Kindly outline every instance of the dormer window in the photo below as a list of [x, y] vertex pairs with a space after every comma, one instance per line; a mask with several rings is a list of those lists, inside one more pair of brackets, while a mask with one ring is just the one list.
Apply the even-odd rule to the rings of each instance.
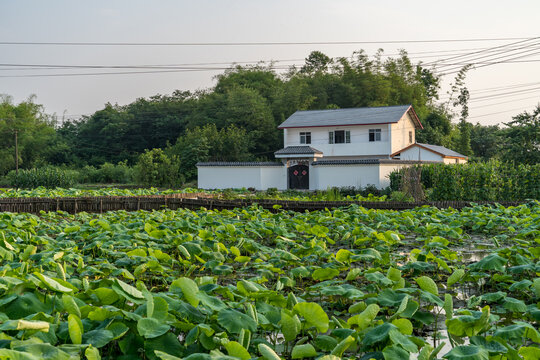
[[381, 129], [369, 129], [369, 142], [381, 141]]
[[350, 131], [338, 130], [340, 131], [330, 131], [329, 134], [329, 144], [350, 143], [351, 141]]
[[311, 144], [311, 132], [300, 132], [300, 144]]

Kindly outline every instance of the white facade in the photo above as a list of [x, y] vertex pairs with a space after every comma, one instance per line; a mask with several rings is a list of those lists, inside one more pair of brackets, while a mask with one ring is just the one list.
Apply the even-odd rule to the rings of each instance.
[[[385, 124], [313, 127], [291, 128], [284, 129], [284, 147], [293, 146], [301, 146], [308, 145], [322, 152], [324, 158], [333, 159], [389, 158], [391, 154], [415, 142], [415, 125], [407, 111], [397, 123]], [[337, 131], [350, 131], [350, 143], [337, 143], [331, 144], [329, 140], [329, 132], [334, 132]], [[370, 141], [369, 130], [380, 130], [380, 141]], [[311, 136], [311, 142], [307, 144], [300, 142], [300, 133], [310, 132]]]
[[310, 169], [310, 190], [325, 190], [332, 187], [352, 187], [360, 189], [372, 184], [373, 185], [381, 189], [381, 180], [379, 176], [379, 164], [356, 164], [352, 165], [334, 165], [312, 166]]
[[425, 148], [416, 144], [401, 151], [399, 155], [399, 160], [418, 161], [428, 161], [443, 162], [446, 164], [460, 164], [467, 163], [467, 158], [463, 157], [453, 156], [445, 156], [441, 154]]
[[265, 190], [269, 188], [276, 188], [279, 190], [287, 190], [287, 170], [285, 166], [266, 166], [262, 165], [258, 166], [213, 166], [198, 165], [198, 187], [202, 189], [216, 189], [239, 188], [254, 188], [257, 190]]

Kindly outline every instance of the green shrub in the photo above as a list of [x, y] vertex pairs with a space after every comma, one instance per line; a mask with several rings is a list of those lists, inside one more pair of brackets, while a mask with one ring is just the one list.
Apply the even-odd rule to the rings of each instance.
[[139, 156], [138, 162], [135, 168], [135, 178], [138, 183], [147, 186], [178, 187], [183, 183], [183, 179], [179, 171], [180, 167], [180, 164], [177, 156], [167, 156], [165, 152], [161, 149], [157, 148], [151, 150], [147, 150]]
[[[423, 186], [427, 191], [427, 199], [433, 201], [449, 201], [454, 200], [477, 201], [511, 201], [531, 199], [540, 199], [540, 164], [529, 165], [523, 164], [518, 165], [493, 160], [483, 163], [453, 164], [449, 165], [439, 164], [422, 165], [421, 182]], [[391, 186], [393, 190], [403, 188], [404, 175], [406, 172], [405, 168], [390, 174]]]
[[52, 188], [60, 187], [64, 188], [68, 188], [73, 186], [78, 176], [77, 170], [65, 170], [50, 166], [34, 169], [21, 169], [17, 175], [14, 170], [7, 175], [10, 180], [10, 185], [17, 188], [26, 188], [30, 189], [39, 187]]
[[128, 166], [126, 162], [120, 162], [116, 165], [106, 162], [98, 168], [91, 166], [85, 166], [79, 171], [80, 175], [78, 181], [85, 184], [90, 183], [101, 183], [112, 184], [110, 183], [120, 184], [133, 183], [134, 179], [134, 168]]
[[390, 201], [401, 202], [413, 202], [414, 200], [412, 196], [404, 192], [398, 191], [393, 191], [390, 195]]

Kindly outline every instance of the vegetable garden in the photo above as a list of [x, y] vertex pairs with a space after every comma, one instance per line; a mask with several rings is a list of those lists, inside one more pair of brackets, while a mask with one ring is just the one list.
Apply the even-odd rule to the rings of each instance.
[[424, 207], [404, 211], [370, 210], [354, 205], [347, 208], [299, 213], [289, 211], [271, 212], [255, 207], [218, 211], [200, 210], [122, 211], [100, 214], [49, 212], [36, 215], [0, 213], [0, 359], [242, 359], [259, 358], [267, 360], [313, 358], [328, 360], [343, 358], [376, 359], [540, 359], [540, 277], [540, 203], [536, 201], [514, 207], [471, 207], [459, 210]]

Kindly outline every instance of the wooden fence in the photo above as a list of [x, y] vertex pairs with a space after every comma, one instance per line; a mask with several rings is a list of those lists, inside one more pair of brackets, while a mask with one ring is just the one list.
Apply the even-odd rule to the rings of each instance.
[[[180, 194], [145, 196], [116, 196], [57, 198], [0, 198], [0, 212], [24, 212], [37, 214], [43, 211], [62, 211], [74, 214], [79, 212], [100, 213], [119, 210], [132, 211], [145, 210], [149, 211], [167, 208], [174, 210], [180, 208], [197, 209], [204, 208], [212, 210], [232, 209], [257, 204], [263, 208], [273, 211], [283, 210], [302, 211], [314, 211], [347, 206], [355, 204], [372, 209], [405, 210], [425, 205], [433, 206], [439, 208], [447, 208], [451, 207], [456, 209], [471, 206], [472, 202], [460, 201], [420, 202], [413, 203], [403, 202], [372, 202], [350, 201], [301, 201], [262, 199], [240, 199], [228, 200], [215, 198], [208, 194], [200, 193]], [[476, 204], [515, 206], [524, 202], [477, 202]]]

